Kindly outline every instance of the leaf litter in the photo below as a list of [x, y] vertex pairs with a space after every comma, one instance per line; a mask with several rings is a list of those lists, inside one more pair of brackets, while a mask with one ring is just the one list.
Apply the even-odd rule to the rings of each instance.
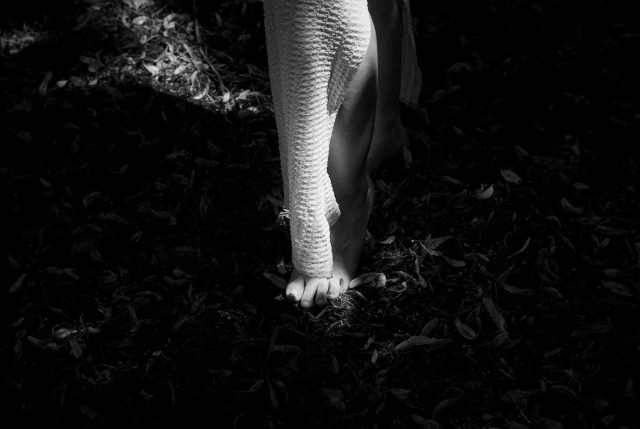
[[[209, 424], [212, 403], [220, 426], [253, 427], [300, 421], [299, 408], [309, 409], [302, 422], [305, 426], [471, 427], [574, 427], [608, 425], [633, 427], [633, 350], [637, 350], [640, 243], [638, 228], [637, 161], [632, 155], [634, 117], [629, 108], [632, 80], [626, 60], [633, 36], [622, 16], [613, 18], [604, 4], [587, 6], [578, 15], [567, 2], [502, 5], [420, 5], [414, 8], [416, 39], [427, 83], [420, 108], [403, 116], [412, 146], [376, 171], [377, 195], [359, 275], [346, 293], [322, 309], [304, 310], [281, 299], [290, 267], [286, 215], [281, 215], [282, 194], [276, 132], [270, 100], [261, 3], [241, 0], [219, 3], [180, 1], [163, 6], [151, 0], [67, 3], [58, 9], [23, 10], [2, 36], [1, 70], [7, 146], [1, 167], [6, 284], [3, 308], [11, 416], [24, 425], [52, 427], [54, 422], [82, 419], [96, 425], [129, 425], [135, 420], [168, 427], [177, 421], [196, 427]], [[591, 21], [590, 38], [582, 37], [583, 18]], [[602, 72], [583, 65], [595, 59], [604, 66]], [[45, 407], [36, 392], [56, 400]], [[65, 27], [72, 30], [62, 40], [56, 32]], [[514, 16], [531, 26], [512, 26]], [[512, 44], [521, 37], [531, 45]]]

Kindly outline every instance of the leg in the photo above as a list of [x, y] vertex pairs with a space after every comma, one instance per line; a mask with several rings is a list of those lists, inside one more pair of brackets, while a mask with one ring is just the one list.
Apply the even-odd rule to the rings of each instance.
[[332, 299], [338, 296], [355, 276], [366, 233], [366, 227], [373, 202], [373, 187], [367, 171], [367, 159], [373, 133], [376, 115], [377, 83], [377, 48], [376, 33], [372, 22], [372, 32], [370, 45], [360, 66], [350, 85], [345, 99], [338, 112], [333, 130], [330, 146], [328, 170], [334, 191], [341, 213], [339, 220], [331, 228], [331, 241], [333, 256], [333, 277], [329, 279], [306, 278], [294, 270], [286, 292], [292, 300], [302, 300], [302, 307], [325, 304], [327, 299]]
[[368, 158], [368, 170], [371, 174], [382, 160], [404, 146], [408, 146], [408, 139], [407, 134], [400, 120], [399, 99], [401, 84], [401, 60], [403, 29], [402, 18], [401, 14], [403, 9], [397, 2], [402, 0], [369, 0], [369, 10], [378, 33], [377, 43], [379, 56], [378, 69], [378, 76], [380, 84], [378, 88], [378, 101], [373, 138]]

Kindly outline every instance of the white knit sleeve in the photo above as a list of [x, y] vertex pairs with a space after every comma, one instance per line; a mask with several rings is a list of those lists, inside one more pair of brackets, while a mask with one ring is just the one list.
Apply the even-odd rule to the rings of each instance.
[[332, 276], [332, 257], [329, 228], [340, 216], [327, 171], [330, 140], [337, 110], [368, 46], [370, 35], [370, 24], [365, 0], [264, 0], [264, 9], [271, 84], [278, 131], [286, 207], [290, 210], [290, 219], [294, 267], [303, 274], [312, 277], [328, 278]]

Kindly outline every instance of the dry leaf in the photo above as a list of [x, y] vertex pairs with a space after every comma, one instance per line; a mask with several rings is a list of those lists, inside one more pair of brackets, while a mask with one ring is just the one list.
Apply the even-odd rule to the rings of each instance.
[[395, 240], [395, 235], [390, 235], [390, 236], [386, 238], [383, 240], [379, 241], [379, 243], [387, 245], [393, 243]]
[[414, 422], [419, 425], [421, 425], [423, 429], [441, 429], [441, 428], [440, 424], [433, 420], [427, 419], [422, 418], [422, 417], [417, 415], [413, 415], [412, 417]]
[[158, 75], [160, 72], [160, 68], [154, 65], [150, 64], [143, 63], [144, 68], [150, 73], [151, 73], [152, 77]]
[[454, 321], [456, 327], [461, 335], [465, 338], [470, 340], [474, 340], [477, 338], [477, 334], [467, 325], [462, 322], [459, 317], [456, 317]]
[[512, 254], [507, 257], [507, 259], [509, 259], [514, 256], [524, 251], [528, 246], [530, 242], [530, 236], [525, 242], [521, 249]]
[[452, 237], [451, 235], [438, 238], [431, 238], [430, 234], [426, 239], [424, 244], [427, 250], [433, 250], [435, 249], [440, 245], [448, 240]]
[[506, 284], [501, 284], [502, 288], [506, 291], [513, 294], [528, 296], [532, 296], [534, 295], [533, 291], [526, 289], [519, 288]]
[[286, 289], [287, 283], [285, 280], [281, 278], [270, 273], [264, 272], [263, 275], [265, 277], [269, 280], [276, 286], [282, 289]]
[[420, 333], [420, 336], [428, 337], [435, 328], [436, 328], [438, 324], [438, 320], [437, 318], [433, 318], [423, 327]]
[[453, 408], [457, 405], [460, 399], [456, 398], [447, 399], [439, 403], [434, 410], [432, 418], [434, 420], [439, 420]]
[[397, 345], [395, 349], [396, 351], [400, 351], [411, 347], [428, 345], [435, 344], [445, 344], [450, 342], [452, 340], [441, 339], [437, 339], [420, 336], [413, 336], [408, 339]]
[[566, 386], [562, 385], [554, 385], [556, 386], [552, 386], [550, 390], [562, 396], [573, 399], [578, 399], [577, 395], [573, 390]]
[[563, 208], [564, 209], [572, 213], [577, 214], [581, 214], [585, 211], [582, 208], [573, 206], [566, 198], [563, 198], [560, 203]]
[[476, 194], [476, 198], [479, 200], [483, 200], [488, 198], [492, 196], [494, 192], [493, 185], [490, 186], [481, 192], [479, 192]]
[[26, 273], [24, 273], [20, 275], [20, 276], [14, 284], [9, 288], [9, 292], [12, 293], [19, 289], [21, 286], [26, 276]]
[[501, 332], [506, 332], [506, 322], [503, 316], [499, 311], [492, 300], [488, 297], [483, 297], [482, 299], [485, 306], [490, 316], [494, 322]]
[[472, 68], [469, 64], [462, 62], [458, 62], [452, 66], [448, 69], [447, 70], [448, 73], [458, 73], [462, 71], [468, 71]]
[[466, 265], [464, 261], [459, 260], [451, 258], [447, 258], [449, 257], [443, 255], [443, 257], [448, 264], [454, 267], [462, 267]]
[[386, 281], [385, 275], [381, 273], [370, 272], [368, 273], [364, 273], [359, 276], [351, 281], [349, 285], [349, 289], [355, 288], [360, 285], [366, 284], [378, 278], [382, 278]]
[[522, 180], [517, 174], [510, 170], [501, 170], [501, 174], [506, 181], [517, 185]]
[[619, 295], [625, 296], [632, 297], [631, 291], [625, 286], [619, 283], [611, 281], [606, 281], [602, 284], [612, 292]]

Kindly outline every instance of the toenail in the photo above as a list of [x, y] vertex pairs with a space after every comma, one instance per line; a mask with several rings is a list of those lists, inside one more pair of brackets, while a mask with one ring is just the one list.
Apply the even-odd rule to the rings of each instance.
[[322, 299], [320, 299], [319, 301], [318, 299], [318, 304], [320, 305], [324, 305], [325, 303], [326, 302]]
[[308, 307], [310, 305], [309, 301], [303, 301], [302, 304], [304, 307]]
[[294, 293], [289, 293], [288, 296], [289, 301], [294, 302], [297, 300], [297, 295]]

